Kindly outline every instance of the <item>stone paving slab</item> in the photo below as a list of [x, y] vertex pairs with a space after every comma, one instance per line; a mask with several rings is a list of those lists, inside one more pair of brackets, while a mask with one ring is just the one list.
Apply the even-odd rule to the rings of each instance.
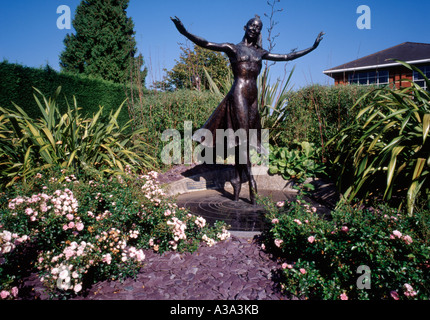
[[288, 299], [279, 290], [276, 280], [277, 270], [281, 269], [281, 262], [275, 260], [268, 254], [263, 251], [256, 240], [234, 237], [210, 247], [203, 245], [194, 253], [181, 253], [170, 252], [160, 255], [151, 251], [146, 251], [145, 265], [135, 280], [128, 279], [122, 283], [118, 281], [107, 281], [98, 283], [92, 287], [86, 296], [76, 298], [76, 300], [284, 300]]

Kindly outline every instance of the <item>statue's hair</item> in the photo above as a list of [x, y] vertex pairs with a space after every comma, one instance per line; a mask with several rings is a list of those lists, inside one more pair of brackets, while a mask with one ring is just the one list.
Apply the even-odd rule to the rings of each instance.
[[[259, 15], [255, 14], [255, 17], [249, 20], [245, 26], [246, 27], [256, 20], [260, 21], [263, 26], [263, 24], [261, 20]], [[256, 43], [259, 48], [262, 48], [262, 35], [261, 32], [257, 40], [257, 43]], [[245, 40], [245, 37], [244, 38]]]

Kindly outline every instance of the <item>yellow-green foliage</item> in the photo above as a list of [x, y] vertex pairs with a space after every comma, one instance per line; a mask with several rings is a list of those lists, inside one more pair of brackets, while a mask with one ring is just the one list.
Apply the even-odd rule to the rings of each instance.
[[53, 99], [47, 99], [41, 92], [36, 89], [38, 95], [34, 95], [35, 104], [39, 107], [42, 117], [35, 119], [29, 117], [23, 109], [15, 104], [16, 111], [0, 107], [0, 137], [2, 141], [0, 148], [0, 165], [1, 173], [0, 177], [6, 185], [11, 185], [16, 179], [25, 179], [32, 176], [42, 169], [51, 167], [72, 168], [77, 172], [89, 169], [95, 169], [101, 173], [106, 172], [110, 173], [123, 172], [126, 166], [137, 167], [151, 166], [153, 162], [149, 156], [139, 154], [139, 135], [145, 132], [145, 128], [129, 134], [125, 133], [129, 125], [121, 127], [118, 124], [118, 118], [124, 103], [114, 112], [110, 112], [109, 116], [103, 113], [102, 107], [91, 117], [83, 117], [75, 99], [72, 107], [68, 107], [67, 113], [61, 113], [56, 103], [56, 99], [60, 93], [61, 87], [57, 89]]

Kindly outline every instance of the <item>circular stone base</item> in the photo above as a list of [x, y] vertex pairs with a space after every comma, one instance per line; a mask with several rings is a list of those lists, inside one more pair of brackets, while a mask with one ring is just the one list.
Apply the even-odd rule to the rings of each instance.
[[[177, 198], [176, 202], [179, 207], [185, 207], [192, 213], [196, 215], [201, 216], [206, 219], [207, 223], [212, 225], [217, 221], [222, 221], [231, 227], [228, 231], [253, 232], [260, 232], [264, 230], [268, 227], [265, 218], [265, 209], [259, 205], [252, 205], [249, 200], [248, 196], [245, 192], [241, 193], [240, 201], [236, 202], [233, 200], [233, 196], [230, 192], [223, 190], [205, 190], [181, 195]], [[287, 200], [291, 201], [296, 199], [297, 194], [293, 193], [286, 193], [281, 191], [265, 190], [259, 190], [257, 194], [261, 197], [266, 197], [271, 198], [275, 202]]]

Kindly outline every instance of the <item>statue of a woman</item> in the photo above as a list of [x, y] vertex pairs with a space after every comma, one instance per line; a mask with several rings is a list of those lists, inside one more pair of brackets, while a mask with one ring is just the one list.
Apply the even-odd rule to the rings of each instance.
[[[288, 54], [274, 54], [262, 48], [262, 37], [261, 33], [263, 25], [260, 19], [257, 15], [244, 26], [245, 34], [242, 41], [238, 44], [226, 43], [213, 43], [188, 32], [178, 17], [171, 18], [179, 32], [197, 45], [206, 49], [223, 52], [229, 57], [234, 77], [234, 82], [230, 91], [210, 117], [203, 128], [209, 130], [213, 136], [213, 141], [207, 142], [212, 147], [216, 139], [216, 129], [231, 129], [235, 130], [243, 129], [248, 135], [245, 161], [238, 161], [242, 159], [236, 151], [235, 163], [236, 173], [231, 182], [234, 192], [234, 199], [238, 202], [242, 181], [242, 173], [244, 172], [249, 182], [250, 194], [250, 200], [252, 204], [256, 204], [255, 197], [257, 190], [256, 183], [252, 175], [249, 154], [249, 129], [256, 129], [261, 132], [261, 123], [258, 108], [258, 98], [257, 79], [262, 68], [262, 60], [281, 61], [290, 61], [305, 55], [316, 49], [323, 37], [323, 31], [319, 34], [313, 46], [303, 51], [295, 51]], [[238, 146], [241, 142], [236, 140], [235, 145]]]

